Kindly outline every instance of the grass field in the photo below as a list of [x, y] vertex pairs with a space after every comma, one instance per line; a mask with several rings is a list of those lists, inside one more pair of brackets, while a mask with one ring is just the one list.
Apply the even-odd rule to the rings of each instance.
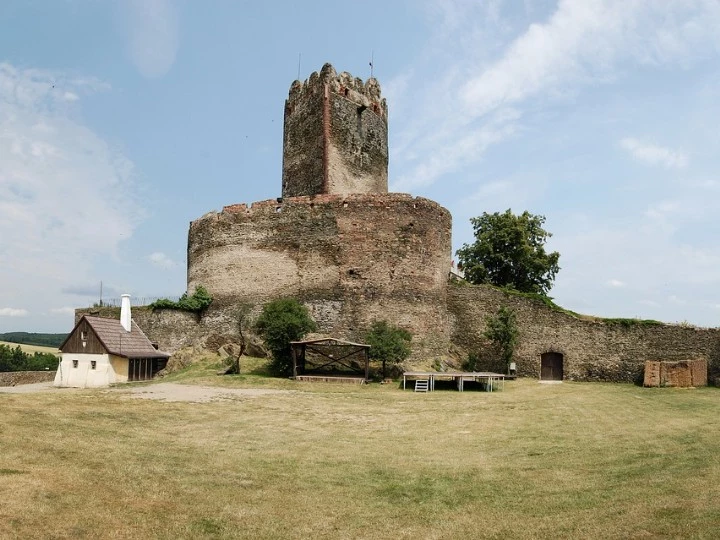
[[0, 341], [0, 345], [5, 345], [10, 347], [14, 349], [19, 345], [22, 351], [29, 354], [33, 354], [36, 352], [54, 354], [59, 356], [60, 352], [57, 348], [42, 346], [30, 345], [13, 343], [4, 341]]
[[289, 392], [204, 403], [176, 403], [128, 398], [127, 389], [69, 390], [31, 394], [0, 394], [0, 538], [660, 538], [716, 538], [720, 523], [720, 390], [645, 389], [629, 385], [567, 383], [546, 386], [526, 379], [507, 384], [503, 392], [451, 391], [418, 394], [390, 385], [349, 386], [278, 381], [256, 376], [219, 377], [197, 368], [174, 378], [185, 385], [200, 382], [243, 388], [275, 387]]

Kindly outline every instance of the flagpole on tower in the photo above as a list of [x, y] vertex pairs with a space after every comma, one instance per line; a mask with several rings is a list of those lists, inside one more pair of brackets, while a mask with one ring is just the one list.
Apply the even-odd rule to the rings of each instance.
[[369, 64], [370, 66], [370, 78], [373, 78], [374, 62], [374, 51], [375, 50], [371, 51], [371, 60]]

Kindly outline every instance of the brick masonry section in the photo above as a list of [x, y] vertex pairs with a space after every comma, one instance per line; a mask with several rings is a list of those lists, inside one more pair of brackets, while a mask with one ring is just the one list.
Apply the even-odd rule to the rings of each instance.
[[694, 387], [707, 386], [708, 381], [707, 379], [708, 367], [706, 359], [672, 362], [646, 361], [645, 365], [644, 386], [649, 387]]

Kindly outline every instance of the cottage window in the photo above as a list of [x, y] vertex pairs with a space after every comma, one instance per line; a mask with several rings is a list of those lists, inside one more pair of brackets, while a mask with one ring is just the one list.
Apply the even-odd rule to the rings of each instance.
[[78, 360], [74, 360], [72, 361], [73, 363], [73, 368], [77, 368], [78, 366]]
[[86, 341], [87, 339], [87, 332], [81, 330], [80, 335], [82, 341]]
[[97, 361], [93, 360], [91, 362], [91, 369], [94, 370], [96, 369], [96, 362]]

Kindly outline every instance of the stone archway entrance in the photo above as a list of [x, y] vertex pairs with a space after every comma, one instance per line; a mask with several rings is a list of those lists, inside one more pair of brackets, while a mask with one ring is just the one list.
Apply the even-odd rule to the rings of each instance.
[[563, 354], [554, 352], [549, 352], [541, 354], [541, 371], [540, 380], [563, 381]]

